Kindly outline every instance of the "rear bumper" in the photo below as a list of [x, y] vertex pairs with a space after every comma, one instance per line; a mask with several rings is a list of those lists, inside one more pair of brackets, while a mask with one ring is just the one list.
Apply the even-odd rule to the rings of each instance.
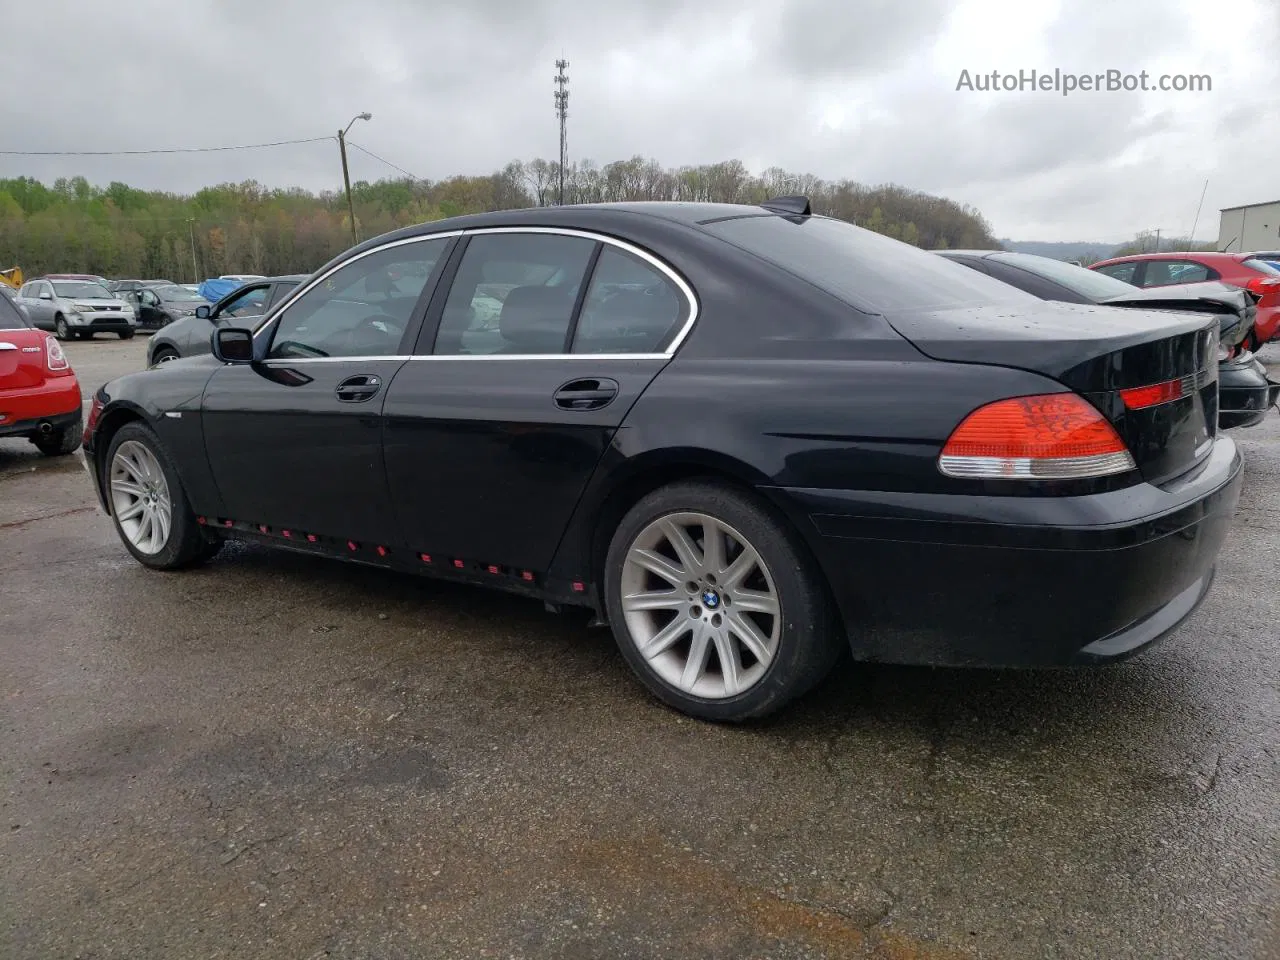
[[0, 436], [29, 436], [39, 431], [41, 423], [49, 422], [59, 427], [76, 420], [80, 416], [82, 401], [77, 379], [71, 376], [49, 378], [42, 386], [8, 391], [0, 390]]
[[0, 437], [33, 437], [42, 432], [52, 432], [73, 427], [79, 423], [81, 416], [79, 408], [71, 412], [15, 421], [0, 421]]
[[1272, 383], [1268, 379], [1265, 367], [1250, 354], [1244, 362], [1219, 365], [1219, 425], [1224, 428], [1252, 426], [1263, 421], [1280, 391], [1280, 383]]
[[1191, 474], [1163, 487], [1146, 484], [1092, 496], [1051, 498], [963, 496], [773, 488], [767, 492], [800, 523], [825, 573], [842, 613], [855, 656], [871, 661], [954, 666], [1041, 666], [1095, 663], [1127, 656], [1169, 632], [1191, 613], [1210, 587], [1217, 556], [1229, 529], [1241, 487], [1243, 461], [1231, 438], [1221, 437], [1207, 460]]

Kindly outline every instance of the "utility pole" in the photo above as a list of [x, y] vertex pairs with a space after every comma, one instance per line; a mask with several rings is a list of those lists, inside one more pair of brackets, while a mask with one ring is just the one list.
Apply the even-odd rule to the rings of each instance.
[[345, 129], [338, 131], [338, 136], [345, 190], [349, 211], [350, 225], [353, 245], [358, 244], [358, 240], [349, 175], [345, 136], [353, 124], [358, 120], [371, 120], [372, 114], [367, 111], [358, 115], [351, 120]]
[[1155, 251], [1153, 252], [1160, 253], [1160, 236], [1161, 228], [1156, 228], [1155, 233]]
[[568, 88], [569, 79], [566, 72], [570, 62], [562, 58], [555, 62], [558, 71], [554, 78], [556, 89], [554, 96], [556, 111], [559, 122], [559, 143], [560, 147], [559, 170], [558, 205], [564, 205], [564, 178], [568, 159], [567, 150], [567, 125], [569, 93]]
[[193, 283], [200, 283], [199, 277], [198, 266], [196, 256], [196, 249], [194, 237], [194, 218], [188, 218], [187, 221], [189, 225], [190, 238], [193, 266]]

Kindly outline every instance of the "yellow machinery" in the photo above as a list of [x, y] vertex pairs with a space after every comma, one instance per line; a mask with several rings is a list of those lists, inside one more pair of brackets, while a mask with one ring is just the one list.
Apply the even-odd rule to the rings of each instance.
[[22, 269], [16, 266], [5, 270], [0, 270], [0, 281], [16, 290], [21, 287], [24, 281]]

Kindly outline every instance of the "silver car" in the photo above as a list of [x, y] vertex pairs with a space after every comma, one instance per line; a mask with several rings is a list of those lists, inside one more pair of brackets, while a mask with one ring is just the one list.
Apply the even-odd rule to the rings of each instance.
[[34, 327], [53, 331], [59, 340], [78, 338], [88, 339], [98, 332], [115, 332], [122, 340], [134, 337], [137, 326], [134, 310], [123, 300], [110, 293], [104, 286], [93, 281], [43, 278], [28, 282], [20, 289], [17, 298]]

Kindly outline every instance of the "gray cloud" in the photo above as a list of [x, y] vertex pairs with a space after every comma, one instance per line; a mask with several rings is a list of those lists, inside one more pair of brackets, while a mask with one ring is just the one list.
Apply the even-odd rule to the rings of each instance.
[[[1273, 94], [1280, 75], [1269, 54], [1280, 40], [1280, 13], [1269, 0], [1233, 6], [1233, 21], [1250, 36], [1273, 41], [1231, 44], [1196, 1], [1131, 0], [1123, 4], [1062, 3], [1037, 37], [1001, 42], [997, 30], [1023, 8], [972, 10], [973, 0], [701, 0], [696, 5], [676, 0], [471, 0], [467, 3], [378, 0], [356, 7], [331, 0], [192, 0], [182, 5], [122, 0], [111, 7], [109, 44], [95, 0], [46, 0], [41, 17], [60, 24], [57, 45], [10, 41], [0, 71], [6, 90], [21, 92], [0, 101], [0, 128], [10, 149], [120, 149], [255, 142], [330, 135], [361, 110], [375, 115], [351, 131], [352, 140], [425, 178], [490, 171], [515, 158], [553, 157], [557, 148], [551, 77], [556, 56], [570, 60], [570, 155], [602, 163], [642, 153], [672, 167], [738, 157], [757, 169], [775, 164], [833, 179], [900, 183], [978, 206], [1000, 234], [1048, 239], [1122, 238], [1139, 229], [1190, 217], [1205, 177], [1211, 180], [1205, 208], [1272, 198], [1271, 160], [1280, 145], [1280, 113]], [[138, 157], [0, 158], [0, 175], [84, 175], [99, 184], [119, 179], [143, 187], [189, 191], [209, 183], [255, 179], [268, 185], [334, 189], [340, 181], [335, 143], [326, 142], [254, 151]], [[970, 69], [1172, 69], [1215, 74], [1213, 94], [980, 94], [954, 91], [958, 68], [945, 51], [975, 51]], [[352, 153], [353, 177], [374, 180], [395, 172], [362, 153]]]

